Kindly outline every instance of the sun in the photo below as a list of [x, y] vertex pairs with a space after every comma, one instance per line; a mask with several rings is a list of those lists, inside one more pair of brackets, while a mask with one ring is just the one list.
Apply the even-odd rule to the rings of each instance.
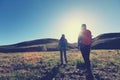
[[81, 26], [82, 24], [86, 24], [88, 29], [93, 30], [94, 30], [92, 26], [93, 25], [96, 23], [96, 19], [95, 21], [96, 17], [94, 15], [89, 13], [90, 12], [80, 11], [70, 11], [68, 12], [67, 12], [61, 16], [59, 17], [59, 21], [57, 23], [59, 27], [59, 30], [61, 34], [65, 34], [67, 39], [68, 39], [69, 42], [77, 42], [78, 38], [78, 36], [81, 30]]

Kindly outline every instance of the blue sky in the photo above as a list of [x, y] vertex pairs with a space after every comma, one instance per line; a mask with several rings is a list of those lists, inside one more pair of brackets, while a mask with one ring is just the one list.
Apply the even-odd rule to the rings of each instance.
[[120, 32], [120, 0], [0, 0], [0, 45], [3, 45], [12, 44], [24, 41], [37, 39], [46, 38], [55, 38], [59, 39], [61, 35], [61, 34], [65, 34], [69, 42], [76, 42], [77, 40], [78, 35], [80, 31], [81, 25], [82, 23], [86, 23], [88, 27], [92, 32], [93, 37], [94, 37], [100, 34], [105, 33], [116, 32]]

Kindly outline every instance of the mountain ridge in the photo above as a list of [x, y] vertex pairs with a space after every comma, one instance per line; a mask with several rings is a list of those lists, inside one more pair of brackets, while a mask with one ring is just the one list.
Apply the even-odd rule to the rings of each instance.
[[[58, 39], [50, 38], [45, 38], [43, 39], [39, 39], [27, 41], [22, 42], [14, 44], [8, 45], [6, 45], [0, 46], [0, 52], [6, 53], [13, 52], [27, 52], [42, 51], [57, 51], [59, 50], [58, 45], [59, 40]], [[120, 33], [105, 33], [103, 34], [96, 36], [98, 37], [93, 38], [92, 49], [120, 49]], [[77, 47], [77, 43], [68, 43], [68, 50], [71, 49], [76, 49]]]

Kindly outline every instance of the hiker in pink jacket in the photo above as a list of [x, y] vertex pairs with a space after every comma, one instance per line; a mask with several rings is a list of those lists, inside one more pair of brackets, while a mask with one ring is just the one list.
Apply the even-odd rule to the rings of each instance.
[[91, 31], [86, 28], [86, 24], [82, 24], [82, 29], [80, 34], [78, 38], [78, 47], [80, 50], [82, 54], [85, 64], [86, 71], [87, 73], [87, 77], [90, 78], [92, 78], [88, 80], [93, 80], [93, 76], [91, 70], [90, 57], [90, 52], [92, 40]]

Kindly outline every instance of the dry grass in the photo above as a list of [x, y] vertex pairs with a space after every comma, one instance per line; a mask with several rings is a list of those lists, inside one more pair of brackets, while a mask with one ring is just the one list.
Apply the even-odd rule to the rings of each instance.
[[[28, 80], [30, 79], [35, 80], [39, 80], [44, 78], [42, 77], [44, 77], [51, 72], [54, 67], [58, 66], [59, 62], [59, 52], [27, 52], [25, 53], [10, 53], [8, 54], [0, 53], [0, 80]], [[91, 58], [92, 70], [94, 75], [97, 80], [120, 80], [120, 53], [119, 53], [115, 50], [95, 50], [91, 51]], [[66, 79], [76, 79], [85, 80], [84, 69], [80, 68], [79, 67], [79, 71], [77, 67], [77, 63], [81, 63], [82, 66], [84, 62], [80, 53], [81, 52], [78, 52], [73, 50], [67, 52], [68, 62], [69, 60], [68, 65], [61, 67], [58, 68], [59, 73], [58, 71], [56, 74], [55, 73], [53, 79], [63, 78]]]

